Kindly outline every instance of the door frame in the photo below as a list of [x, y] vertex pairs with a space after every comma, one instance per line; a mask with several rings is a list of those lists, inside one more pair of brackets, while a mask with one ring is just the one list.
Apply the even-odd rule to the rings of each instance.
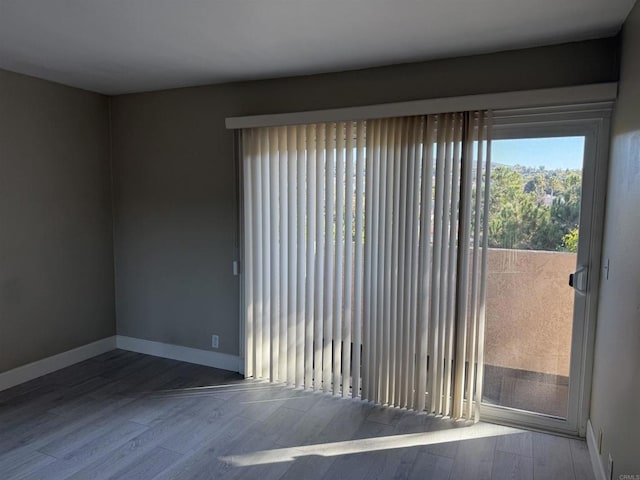
[[585, 293], [575, 292], [574, 311], [569, 380], [568, 414], [566, 419], [512, 408], [482, 403], [480, 407], [481, 419], [485, 421], [523, 426], [585, 437], [589, 415], [595, 334], [601, 266], [602, 243], [608, 167], [610, 120], [613, 102], [548, 108], [517, 109], [494, 111], [491, 140], [581, 135], [585, 137], [585, 150], [582, 177], [583, 181], [581, 198], [580, 233], [576, 268], [584, 267], [588, 269]]

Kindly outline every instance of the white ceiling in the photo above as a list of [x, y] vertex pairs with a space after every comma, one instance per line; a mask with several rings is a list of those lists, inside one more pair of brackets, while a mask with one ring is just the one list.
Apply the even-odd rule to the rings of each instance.
[[219, 0], [0, 0], [0, 68], [19, 72], [107, 94], [115, 94], [232, 81], [336, 71], [549, 44], [612, 35], [618, 30], [636, 0]]

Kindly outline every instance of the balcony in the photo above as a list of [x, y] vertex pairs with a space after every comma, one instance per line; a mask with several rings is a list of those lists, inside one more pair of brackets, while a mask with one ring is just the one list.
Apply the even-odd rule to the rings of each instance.
[[569, 373], [574, 299], [574, 292], [567, 284], [568, 274], [576, 269], [576, 253], [502, 249], [489, 249], [488, 257], [487, 311], [485, 337], [485, 370], [483, 402], [565, 418], [567, 414]]

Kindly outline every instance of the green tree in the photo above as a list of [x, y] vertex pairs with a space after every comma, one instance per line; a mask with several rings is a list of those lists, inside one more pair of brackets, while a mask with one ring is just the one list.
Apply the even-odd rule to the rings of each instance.
[[563, 236], [563, 243], [567, 251], [570, 252], [577, 253], [578, 248], [579, 232], [578, 227], [575, 227], [568, 233]]
[[535, 189], [525, 190], [523, 176], [516, 170], [503, 166], [498, 166], [492, 171], [489, 225], [489, 244], [493, 247], [504, 248], [527, 249], [537, 248], [536, 239], [539, 229], [544, 228], [549, 221], [549, 212], [539, 206]]
[[576, 227], [579, 221], [581, 182], [581, 175], [575, 171], [563, 170], [545, 170], [544, 167], [534, 168], [530, 167], [498, 165], [492, 169], [489, 214], [489, 246], [496, 248], [529, 249], [558, 251], [563, 250], [572, 251], [570, 242], [565, 241], [565, 237]]

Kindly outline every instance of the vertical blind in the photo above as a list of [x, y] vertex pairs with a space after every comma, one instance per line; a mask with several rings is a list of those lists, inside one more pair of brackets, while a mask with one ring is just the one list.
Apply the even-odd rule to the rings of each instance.
[[471, 112], [294, 126], [245, 129], [242, 134], [244, 226], [245, 375], [384, 404], [476, 420], [481, 391], [487, 238], [485, 234], [489, 191], [490, 133], [489, 112]]

